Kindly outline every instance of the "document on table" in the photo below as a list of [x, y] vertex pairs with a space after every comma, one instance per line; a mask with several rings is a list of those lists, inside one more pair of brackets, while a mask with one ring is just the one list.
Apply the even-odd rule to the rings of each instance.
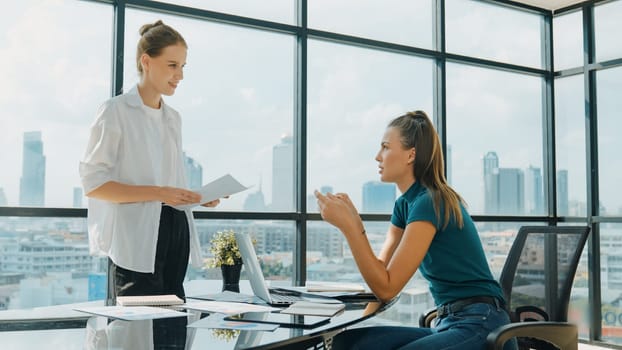
[[152, 295], [130, 296], [117, 296], [117, 305], [122, 306], [164, 306], [179, 305], [184, 304], [185, 301], [173, 294], [168, 294], [166, 295]]
[[342, 303], [338, 304], [334, 304], [316, 303], [304, 301], [297, 301], [289, 306], [289, 307], [281, 311], [281, 313], [300, 315], [327, 316], [331, 317], [344, 310], [345, 304]]
[[187, 317], [187, 313], [177, 311], [165, 308], [145, 306], [133, 306], [129, 307], [119, 306], [102, 306], [98, 307], [90, 307], [74, 308], [74, 310], [95, 315], [118, 319], [129, 321], [138, 320], [143, 320], [164, 318]]
[[246, 312], [267, 312], [279, 310], [278, 308], [267, 306], [244, 303], [215, 301], [189, 301], [183, 306], [187, 309], [208, 312], [215, 312], [229, 315], [245, 313]]
[[227, 174], [205, 185], [199, 189], [193, 189], [192, 191], [199, 193], [201, 196], [201, 201], [197, 203], [175, 206], [176, 209], [182, 210], [189, 209], [202, 204], [221, 198], [243, 191], [249, 188], [243, 185], [230, 174]]
[[309, 292], [365, 292], [364, 286], [354, 283], [330, 282], [308, 282], [306, 285], [306, 291]]

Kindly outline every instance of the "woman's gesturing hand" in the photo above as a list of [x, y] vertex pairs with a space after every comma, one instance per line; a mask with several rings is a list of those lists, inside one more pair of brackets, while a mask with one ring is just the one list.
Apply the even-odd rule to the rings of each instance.
[[314, 193], [318, 201], [318, 205], [322, 218], [326, 221], [340, 229], [343, 233], [356, 232], [362, 232], [363, 228], [363, 225], [357, 210], [351, 201], [348, 195], [344, 193], [339, 193], [335, 194], [327, 193], [325, 196], [315, 189]]

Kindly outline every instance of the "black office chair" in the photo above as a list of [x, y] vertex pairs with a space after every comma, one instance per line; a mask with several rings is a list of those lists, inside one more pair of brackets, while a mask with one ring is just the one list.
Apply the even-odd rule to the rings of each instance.
[[[501, 274], [500, 283], [507, 302], [512, 323], [501, 327], [490, 333], [487, 339], [488, 349], [503, 349], [503, 343], [516, 336], [520, 349], [563, 349], [576, 350], [578, 346], [578, 327], [567, 322], [568, 307], [574, 278], [581, 254], [590, 231], [589, 227], [551, 226], [525, 226], [520, 228], [508, 255]], [[437, 311], [431, 310], [420, 317], [419, 322], [421, 327], [430, 327]]]

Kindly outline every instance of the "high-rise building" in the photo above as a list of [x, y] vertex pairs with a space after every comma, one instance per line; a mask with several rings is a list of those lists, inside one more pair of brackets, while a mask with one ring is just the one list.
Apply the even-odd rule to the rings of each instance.
[[363, 193], [362, 197], [363, 199], [363, 212], [387, 213], [391, 213], [396, 199], [396, 188], [394, 183], [385, 183], [378, 181], [369, 181], [364, 184], [362, 189]]
[[525, 186], [524, 173], [521, 169], [513, 168], [499, 168], [499, 159], [495, 151], [490, 151], [483, 157], [484, 195], [485, 214], [521, 215], [524, 214], [525, 206]]
[[24, 132], [23, 151], [23, 156], [22, 175], [20, 179], [20, 189], [19, 202], [21, 206], [44, 206], [45, 178], [46, 158], [43, 153], [43, 144], [40, 131]]
[[202, 176], [203, 178], [202, 170], [202, 166], [196, 161], [192, 158], [187, 156], [184, 151], [184, 163], [187, 182], [189, 189], [197, 189], [202, 187]]
[[83, 191], [81, 187], [74, 187], [73, 190], [73, 207], [75, 208], [79, 208], [83, 207], [82, 201], [83, 195]]
[[293, 184], [294, 176], [293, 167], [294, 163], [293, 144], [293, 138], [289, 135], [284, 135], [281, 139], [281, 143], [273, 147], [272, 170], [272, 197], [271, 210], [286, 211], [294, 209], [294, 195], [293, 191], [294, 183]]
[[524, 174], [522, 170], [517, 168], [499, 168], [498, 181], [499, 186], [498, 191], [499, 197], [498, 213], [505, 215], [520, 215], [524, 214]]
[[526, 171], [525, 178], [525, 213], [529, 215], [540, 215], [544, 214], [544, 196], [541, 169], [537, 167], [529, 166]]
[[498, 191], [499, 187], [498, 183], [499, 161], [496, 152], [491, 151], [486, 154], [483, 159], [484, 196], [484, 210], [486, 214], [497, 214], [499, 210], [499, 195]]
[[557, 209], [558, 215], [562, 216], [569, 215], [568, 185], [568, 170], [561, 169], [557, 171]]
[[7, 206], [8, 204], [8, 202], [3, 188], [0, 188], [0, 206]]

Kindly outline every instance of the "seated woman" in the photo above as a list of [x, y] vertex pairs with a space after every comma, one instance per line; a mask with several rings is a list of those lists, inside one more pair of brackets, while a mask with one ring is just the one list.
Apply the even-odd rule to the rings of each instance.
[[[347, 330], [334, 338], [333, 349], [484, 349], [487, 335], [496, 328], [510, 322], [505, 306], [502, 290], [491, 274], [477, 230], [465, 208], [463, 199], [448, 185], [444, 176], [444, 161], [438, 136], [431, 121], [423, 111], [408, 112], [390, 122], [382, 139], [376, 158], [382, 182], [394, 182], [402, 194], [396, 201], [384, 245], [378, 257], [374, 253], [366, 236], [362, 220], [348, 196], [342, 193], [323, 195], [315, 190], [322, 218], [339, 229], [346, 238], [360, 272], [368, 285], [379, 299], [387, 301], [397, 296], [418, 269], [429, 282], [431, 293], [440, 311], [435, 328], [425, 328], [390, 326], [369, 327]], [[506, 349], [515, 348], [515, 342], [507, 342]]]

